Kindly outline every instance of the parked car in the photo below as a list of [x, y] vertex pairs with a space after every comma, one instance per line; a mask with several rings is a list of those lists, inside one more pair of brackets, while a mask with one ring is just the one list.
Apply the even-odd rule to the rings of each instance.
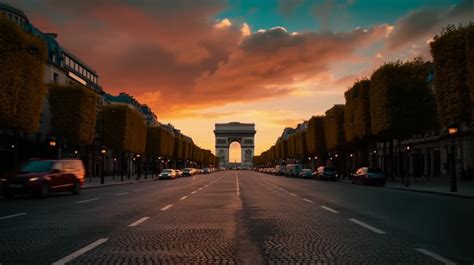
[[329, 180], [336, 181], [338, 178], [338, 176], [334, 167], [330, 166], [321, 166], [317, 168], [317, 169], [314, 173], [314, 178], [318, 180]]
[[357, 170], [355, 174], [353, 174], [352, 181], [352, 183], [368, 184], [385, 185], [386, 178], [385, 177], [384, 173], [380, 168], [376, 168], [362, 167]]
[[180, 169], [176, 169], [175, 171], [177, 179], [178, 177], [182, 177], [182, 171]]
[[299, 177], [307, 179], [305, 178], [311, 178], [313, 177], [313, 173], [312, 173], [311, 169], [302, 169], [300, 173], [299, 172]]
[[290, 164], [286, 165], [286, 176], [289, 177], [298, 177], [302, 169], [302, 165], [298, 164]]
[[212, 172], [211, 171], [209, 168], [204, 168], [203, 171], [204, 174], [208, 174]]
[[77, 159], [43, 160], [41, 159], [31, 159], [21, 166], [20, 170], [15, 174], [9, 177], [1, 179], [4, 193], [7, 197], [13, 197], [18, 194], [32, 194], [44, 197], [48, 196], [51, 192], [71, 192], [74, 194], [79, 194], [85, 178], [85, 169], [81, 160]]
[[195, 174], [195, 170], [194, 172], [193, 168], [185, 168], [184, 170], [183, 168], [182, 176], [184, 177], [188, 176], [186, 177], [193, 176]]
[[173, 169], [165, 169], [158, 175], [159, 179], [174, 179], [178, 176], [176, 176], [176, 171]]
[[286, 166], [284, 165], [279, 165], [275, 166], [275, 174], [278, 175], [285, 175], [286, 173]]

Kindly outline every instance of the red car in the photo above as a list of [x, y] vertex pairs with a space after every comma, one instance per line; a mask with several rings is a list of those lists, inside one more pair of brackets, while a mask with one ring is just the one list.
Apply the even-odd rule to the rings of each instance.
[[4, 193], [7, 197], [13, 197], [17, 194], [34, 194], [43, 197], [47, 196], [52, 192], [71, 192], [74, 194], [79, 194], [85, 178], [85, 170], [82, 161], [78, 159], [63, 159], [59, 160], [30, 160], [24, 164], [16, 175], [6, 178], [2, 178], [1, 180]]

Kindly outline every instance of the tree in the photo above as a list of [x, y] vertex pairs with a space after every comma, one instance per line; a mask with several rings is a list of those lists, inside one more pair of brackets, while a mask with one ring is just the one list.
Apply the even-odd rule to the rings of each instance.
[[42, 105], [45, 95], [46, 88], [44, 84], [44, 64], [46, 60], [46, 48], [44, 42], [37, 38], [23, 31], [19, 26], [0, 15], [0, 92], [0, 127], [6, 128], [10, 128], [30, 133], [38, 130], [39, 126]]
[[124, 152], [143, 153], [145, 150], [146, 144], [147, 128], [145, 122], [140, 114], [136, 110], [124, 105], [109, 105], [104, 107], [103, 111], [104, 123], [104, 144], [109, 147], [111, 147], [115, 150]]
[[326, 115], [324, 119], [324, 132], [327, 149], [331, 151], [335, 151], [341, 148], [345, 142], [344, 125], [344, 105], [340, 104], [339, 105], [335, 105], [330, 109], [326, 111]]
[[371, 78], [369, 93], [370, 101], [370, 110], [372, 133], [380, 139], [404, 139], [416, 133], [420, 133], [435, 128], [436, 124], [436, 109], [432, 93], [426, 81], [429, 69], [429, 64], [425, 63], [422, 59], [416, 58], [415, 60], [404, 63], [400, 61], [387, 63], [382, 66], [375, 71]]
[[49, 104], [52, 116], [52, 134], [54, 135], [63, 137], [68, 143], [81, 144], [90, 144], [94, 141], [96, 129], [96, 111], [98, 99], [98, 96], [95, 92], [88, 88], [80, 85], [66, 86], [51, 84], [49, 86]]
[[434, 83], [436, 94], [436, 99], [439, 118], [441, 124], [445, 126], [454, 121], [463, 121], [468, 122], [472, 121], [473, 110], [472, 75], [472, 60], [473, 32], [473, 24], [465, 27], [461, 26], [457, 27], [450, 25], [442, 31], [441, 35], [436, 35], [430, 45], [432, 54], [436, 77]]
[[344, 129], [346, 142], [356, 142], [365, 139], [370, 136], [371, 132], [370, 103], [369, 96], [370, 80], [366, 79], [359, 80], [349, 90], [345, 92], [345, 96], [346, 102], [344, 112]]
[[327, 154], [326, 142], [325, 138], [324, 125], [324, 116], [313, 116], [308, 122], [308, 129], [306, 135], [306, 142], [309, 155], [313, 156], [317, 156], [321, 158], [325, 158]]

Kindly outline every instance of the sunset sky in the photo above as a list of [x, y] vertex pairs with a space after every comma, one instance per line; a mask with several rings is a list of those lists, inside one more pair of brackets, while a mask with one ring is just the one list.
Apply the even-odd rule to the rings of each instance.
[[172, 123], [185, 134], [191, 136], [199, 146], [214, 151], [214, 123], [235, 121], [256, 123], [256, 155], [272, 146], [285, 127], [294, 126], [313, 115], [322, 114], [334, 104], [344, 102], [343, 93], [356, 79], [369, 76], [373, 70], [385, 61], [400, 59], [404, 60], [419, 56], [430, 59], [428, 41], [447, 24], [467, 23], [474, 13], [474, 0], [287, 0], [274, 1], [266, 0], [171, 0], [167, 1], [95, 0], [0, 0], [23, 10], [34, 25], [44, 32], [58, 32], [60, 43], [98, 71], [102, 87], [110, 93], [129, 92], [141, 102], [150, 105], [161, 122]]

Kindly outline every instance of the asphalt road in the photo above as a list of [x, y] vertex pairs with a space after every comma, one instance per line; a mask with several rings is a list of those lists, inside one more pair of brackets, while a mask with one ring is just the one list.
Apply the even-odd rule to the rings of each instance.
[[21, 198], [10, 200], [0, 199], [0, 264], [197, 264], [444, 264], [474, 264], [474, 200], [374, 187], [288, 178], [247, 171], [227, 171], [174, 180], [147, 182], [86, 190], [81, 195], [59, 194], [45, 199]]

